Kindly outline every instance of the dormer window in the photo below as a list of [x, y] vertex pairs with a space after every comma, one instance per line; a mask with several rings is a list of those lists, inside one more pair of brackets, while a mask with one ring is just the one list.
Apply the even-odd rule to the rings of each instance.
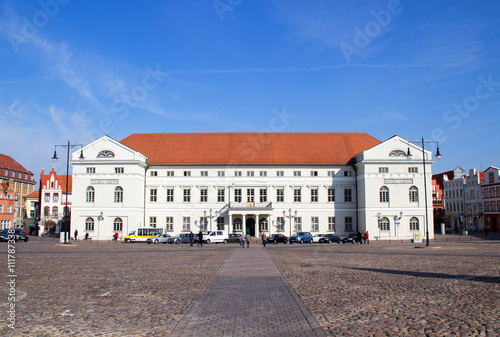
[[115, 156], [113, 152], [109, 150], [103, 150], [98, 153], [97, 158], [114, 158]]

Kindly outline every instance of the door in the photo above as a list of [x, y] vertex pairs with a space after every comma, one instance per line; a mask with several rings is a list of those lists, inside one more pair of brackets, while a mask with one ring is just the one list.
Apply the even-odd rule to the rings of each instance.
[[253, 237], [254, 235], [255, 237], [255, 219], [251, 218], [247, 218], [249, 219], [246, 219], [246, 234], [248, 234]]

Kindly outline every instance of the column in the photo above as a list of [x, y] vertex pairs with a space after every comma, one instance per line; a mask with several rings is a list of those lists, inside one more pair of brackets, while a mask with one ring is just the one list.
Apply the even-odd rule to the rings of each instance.
[[259, 214], [256, 214], [255, 219], [256, 217], [255, 230], [255, 237], [258, 238], [260, 234], [259, 229]]
[[246, 215], [244, 214], [242, 214], [242, 229], [244, 234], [246, 235]]
[[232, 223], [232, 214], [228, 214], [228, 222], [229, 220], [228, 229], [228, 233], [231, 233], [231, 230], [230, 230]]

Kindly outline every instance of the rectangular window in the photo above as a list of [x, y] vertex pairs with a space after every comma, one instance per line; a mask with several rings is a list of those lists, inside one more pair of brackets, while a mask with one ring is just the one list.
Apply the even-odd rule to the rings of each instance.
[[282, 202], [280, 203], [284, 202], [284, 188], [277, 188], [276, 193], [277, 191], [277, 202]]
[[409, 173], [418, 173], [418, 167], [409, 167], [408, 170]]
[[241, 177], [242, 176], [242, 172], [240, 171], [235, 171], [235, 175], [234, 173], [235, 177]]
[[351, 171], [344, 171], [344, 176], [351, 176], [352, 175]]
[[318, 188], [312, 188], [311, 191], [311, 202], [313, 203], [317, 203], [318, 201]]
[[45, 202], [50, 202], [50, 193], [45, 193], [45, 194], [44, 198]]
[[299, 188], [295, 188], [294, 191], [294, 202], [301, 202], [301, 189]]
[[267, 175], [267, 171], [260, 171], [260, 173], [259, 173], [261, 177], [266, 177]]
[[235, 189], [234, 192], [234, 202], [239, 203], [243, 202], [242, 201], [242, 190], [240, 189]]
[[169, 178], [170, 177], [174, 176], [174, 171], [167, 171], [166, 174]]
[[191, 175], [191, 171], [184, 171], [183, 173], [185, 177], [190, 177]]
[[296, 177], [300, 177], [301, 175], [301, 171], [294, 171], [294, 176]]
[[311, 217], [311, 231], [319, 231], [319, 217]]
[[86, 169], [86, 173], [90, 174], [95, 173], [95, 167], [87, 167]]
[[311, 176], [315, 177], [318, 176], [318, 171], [312, 171], [310, 172]]
[[221, 203], [225, 202], [225, 189], [223, 188], [219, 188], [217, 191], [217, 196], [218, 200], [217, 201]]
[[284, 232], [285, 228], [285, 218], [283, 217], [277, 217], [277, 231], [280, 232]]
[[156, 216], [151, 216], [149, 217], [150, 221], [150, 227], [152, 227], [156, 228], [157, 226], [157, 220]]
[[294, 217], [294, 231], [302, 231], [302, 218], [300, 217]]
[[173, 202], [174, 200], [174, 189], [172, 188], [168, 188], [166, 191], [166, 202]]
[[328, 202], [335, 202], [335, 189], [333, 188], [329, 188], [328, 191]]
[[207, 217], [201, 217], [200, 220], [200, 230], [203, 231], [207, 231], [208, 229], [208, 222]]
[[120, 174], [124, 173], [124, 168], [122, 167], [115, 167], [115, 173]]
[[353, 218], [351, 217], [345, 217], [344, 221], [345, 225], [345, 231], [348, 232], [352, 232], [353, 228]]
[[279, 177], [283, 177], [284, 175], [284, 171], [277, 171], [276, 175]]
[[33, 218], [35, 217], [35, 211], [34, 210], [30, 210], [30, 216], [28, 217]]
[[150, 191], [150, 202], [157, 202], [157, 189], [155, 188], [151, 188]]
[[208, 201], [208, 190], [207, 188], [203, 188], [201, 189], [200, 190], [200, 202], [205, 203]]
[[208, 176], [208, 171], [201, 171], [201, 176], [204, 177]]
[[173, 217], [168, 217], [167, 215], [166, 220], [166, 231], [168, 232], [172, 232], [173, 230]]
[[190, 217], [183, 217], [183, 226], [182, 230], [185, 231], [190, 231]]
[[158, 172], [156, 171], [150, 171], [150, 176], [158, 176]]
[[254, 176], [254, 172], [252, 171], [247, 171], [247, 176], [252, 177]]
[[255, 193], [254, 189], [247, 189], [247, 202], [249, 203], [253, 203], [255, 200]]
[[218, 217], [216, 223], [217, 221], [217, 230], [222, 230], [220, 231], [224, 230], [224, 225], [225, 225], [224, 221], [224, 217]]
[[328, 176], [330, 177], [334, 177], [335, 175], [335, 171], [328, 171]]
[[262, 203], [267, 202], [267, 189], [260, 189], [260, 202]]
[[378, 167], [379, 173], [387, 173], [389, 172], [389, 168], [387, 167], [379, 167], [379, 169]]
[[225, 176], [225, 171], [218, 171], [218, 176], [221, 177]]
[[328, 231], [336, 232], [335, 221], [335, 217], [328, 217]]
[[189, 188], [185, 188], [183, 191], [183, 202], [191, 202], [191, 190]]
[[59, 194], [58, 193], [54, 193], [53, 196], [53, 200], [54, 202], [58, 202], [59, 200]]
[[352, 202], [352, 189], [348, 188], [344, 189], [344, 202]]

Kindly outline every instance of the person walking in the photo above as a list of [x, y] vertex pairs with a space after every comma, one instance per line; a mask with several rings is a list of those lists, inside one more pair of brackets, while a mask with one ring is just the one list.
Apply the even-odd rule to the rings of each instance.
[[263, 248], [267, 247], [266, 246], [267, 241], [267, 237], [265, 231], [263, 231], [262, 234], [261, 238], [262, 240]]
[[362, 244], [362, 235], [360, 231], [358, 231], [356, 238], [356, 240], [358, 244]]
[[114, 237], [113, 235], [113, 240], [116, 241], [117, 241], [119, 236], [118, 232], [115, 232]]
[[203, 244], [203, 232], [200, 230], [198, 234], [198, 246], [202, 246]]
[[364, 235], [364, 242], [367, 244], [369, 244], [369, 234], [367, 230]]
[[75, 230], [74, 235], [74, 240], [77, 241], [78, 231], [79, 230]]
[[247, 246], [247, 248], [249, 248], [251, 239], [251, 236], [248, 234], [246, 234], [245, 239]]
[[244, 232], [242, 232], [240, 238], [240, 245], [243, 249], [245, 246], [245, 236]]
[[190, 246], [193, 246], [193, 243], [194, 235], [192, 231], [191, 230], [189, 236]]

